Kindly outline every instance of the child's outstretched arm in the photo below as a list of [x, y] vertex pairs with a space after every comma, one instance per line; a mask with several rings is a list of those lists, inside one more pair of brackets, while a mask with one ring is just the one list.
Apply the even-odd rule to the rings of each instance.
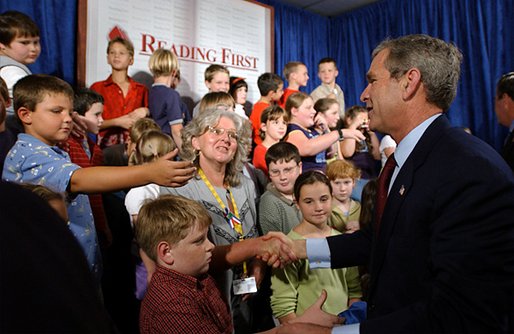
[[90, 193], [97, 193], [115, 191], [134, 187], [152, 183], [170, 187], [178, 187], [183, 185], [194, 176], [195, 169], [191, 161], [175, 161], [171, 160], [176, 156], [178, 150], [174, 150], [153, 163], [138, 166], [118, 167], [93, 167], [77, 169], [72, 175], [69, 186], [69, 191], [73, 192]]

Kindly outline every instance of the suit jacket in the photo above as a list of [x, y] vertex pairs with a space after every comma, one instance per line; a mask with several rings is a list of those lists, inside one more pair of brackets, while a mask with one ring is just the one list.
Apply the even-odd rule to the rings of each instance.
[[514, 178], [511, 170], [493, 149], [475, 137], [451, 127], [446, 117], [442, 115], [429, 126], [402, 167], [389, 193], [378, 235], [375, 235], [374, 225], [352, 234], [328, 238], [333, 267], [352, 266], [368, 262], [371, 278], [368, 305], [368, 320], [360, 324], [360, 333], [458, 333], [462, 332], [493, 333], [507, 333], [508, 317], [514, 313]]
[[514, 171], [514, 130], [512, 131], [511, 131], [506, 139], [506, 140], [501, 152], [502, 156], [513, 171]]

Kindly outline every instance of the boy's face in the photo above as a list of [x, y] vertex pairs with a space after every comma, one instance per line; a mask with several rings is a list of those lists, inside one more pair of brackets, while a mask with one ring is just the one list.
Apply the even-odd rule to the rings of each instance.
[[318, 76], [322, 82], [322, 83], [327, 84], [332, 84], [336, 81], [335, 80], [338, 75], [338, 71], [334, 63], [330, 62], [326, 62], [328, 63], [323, 63], [319, 65], [318, 70]]
[[207, 272], [209, 268], [209, 264], [211, 260], [214, 245], [208, 240], [207, 235], [208, 227], [201, 227], [197, 224], [195, 224], [186, 237], [171, 247], [170, 252], [174, 260], [170, 268], [180, 273], [196, 277]]
[[271, 97], [272, 101], [279, 101], [283, 94], [284, 93], [283, 88], [283, 83], [280, 83], [278, 86], [277, 90], [272, 93]]
[[332, 181], [331, 182], [332, 189], [332, 193], [335, 199], [340, 202], [344, 202], [348, 200], [350, 197], [352, 193], [355, 183], [353, 179], [348, 177], [349, 178], [338, 178]]
[[293, 80], [300, 86], [306, 86], [309, 79], [307, 67], [304, 65], [301, 65], [297, 66], [296, 71], [291, 74]]
[[87, 125], [88, 131], [94, 134], [98, 134], [100, 126], [102, 125], [104, 120], [103, 120], [102, 116], [103, 110], [103, 104], [99, 102], [93, 104], [89, 110], [85, 113], [84, 117]]
[[66, 95], [59, 93], [50, 93], [45, 96], [42, 102], [36, 104], [34, 112], [24, 107], [18, 109], [18, 115], [24, 126], [25, 132], [47, 144], [53, 146], [60, 142], [67, 140], [72, 128], [72, 121], [71, 114], [73, 110], [73, 104], [71, 99]]
[[277, 119], [273, 120], [269, 120], [265, 123], [267, 124], [262, 124], [262, 130], [265, 131], [266, 135], [270, 137], [273, 141], [278, 141], [283, 138], [286, 132], [287, 128], [287, 122], [285, 122], [284, 118], [285, 117], [281, 116]]
[[133, 64], [133, 58], [130, 54], [128, 50], [123, 44], [119, 43], [113, 43], [109, 49], [107, 57], [107, 61], [110, 66], [115, 70], [123, 71], [121, 70], [127, 70], [129, 66]]
[[223, 92], [228, 93], [229, 91], [230, 85], [229, 80], [229, 76], [227, 73], [223, 72], [216, 72], [213, 77], [213, 79], [209, 82], [210, 81], [205, 81], [205, 83], [210, 92]]
[[16, 37], [9, 45], [5, 45], [0, 42], [0, 53], [13, 59], [25, 65], [32, 64], [36, 61], [40, 54], [41, 50], [40, 41], [40, 37], [30, 37], [26, 36], [24, 37]]
[[294, 183], [301, 172], [301, 162], [299, 165], [294, 159], [287, 162], [281, 160], [277, 162], [270, 162], [268, 167], [269, 175], [271, 181], [275, 188], [281, 193], [285, 195], [289, 195], [293, 194]]

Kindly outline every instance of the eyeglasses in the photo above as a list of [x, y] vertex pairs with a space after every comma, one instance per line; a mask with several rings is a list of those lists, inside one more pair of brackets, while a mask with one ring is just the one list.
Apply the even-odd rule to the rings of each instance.
[[297, 165], [293, 167], [288, 167], [283, 169], [283, 170], [270, 169], [269, 172], [270, 177], [276, 177], [280, 175], [281, 173], [286, 176], [288, 176], [295, 172], [298, 167], [298, 165]]
[[209, 125], [208, 130], [209, 132], [219, 137], [223, 136], [226, 132], [229, 139], [237, 141], [238, 137], [237, 132], [234, 130], [227, 129], [221, 128], [217, 128], [210, 126]]

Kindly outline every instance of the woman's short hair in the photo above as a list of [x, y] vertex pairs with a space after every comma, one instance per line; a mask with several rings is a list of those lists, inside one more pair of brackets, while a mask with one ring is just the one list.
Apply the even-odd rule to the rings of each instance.
[[249, 122], [233, 112], [216, 109], [209, 109], [204, 112], [195, 116], [189, 124], [183, 129], [182, 136], [182, 148], [180, 156], [184, 160], [193, 161], [196, 166], [199, 167], [199, 156], [192, 145], [192, 138], [201, 136], [208, 130], [209, 126], [213, 127], [217, 125], [222, 117], [227, 118], [233, 121], [237, 134], [237, 148], [233, 159], [227, 164], [225, 172], [225, 181], [231, 186], [238, 186], [240, 183], [241, 173], [243, 169], [244, 162], [246, 162], [251, 145], [251, 136], [252, 130]]

